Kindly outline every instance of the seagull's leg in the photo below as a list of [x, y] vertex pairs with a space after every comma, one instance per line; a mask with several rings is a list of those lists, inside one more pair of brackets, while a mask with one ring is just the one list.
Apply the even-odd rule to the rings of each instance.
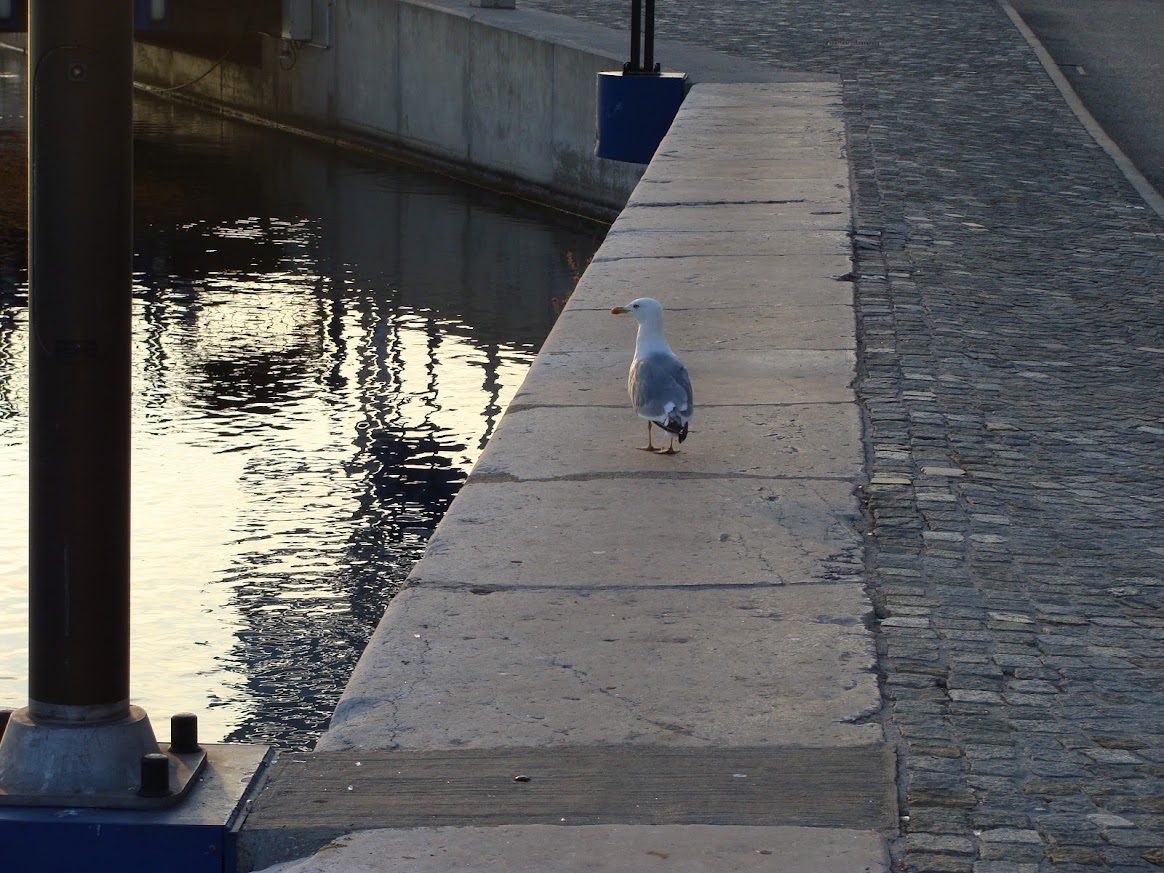
[[656, 450], [652, 442], [652, 422], [648, 420], [647, 423], [647, 446], [637, 447], [638, 449], [655, 452]]
[[674, 439], [673, 435], [670, 439], [668, 447], [665, 449], [661, 449], [656, 453], [669, 455], [677, 453], [677, 450], [674, 449]]

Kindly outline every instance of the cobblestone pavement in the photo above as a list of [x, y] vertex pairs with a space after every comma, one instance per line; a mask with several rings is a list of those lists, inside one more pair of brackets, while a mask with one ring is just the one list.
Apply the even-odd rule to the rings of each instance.
[[[658, 33], [790, 69], [837, 73], [843, 79], [857, 209], [855, 242], [860, 352], [859, 395], [867, 412], [869, 572], [878, 616], [887, 728], [899, 743], [903, 833], [895, 855], [902, 870], [1007, 873], [1152, 870], [1164, 867], [1164, 297], [1164, 221], [1148, 210], [1102, 150], [1088, 137], [1000, 7], [989, 0], [861, 0], [689, 0], [659, 4]], [[521, 0], [524, 4], [620, 27], [628, 16], [626, 0]]]

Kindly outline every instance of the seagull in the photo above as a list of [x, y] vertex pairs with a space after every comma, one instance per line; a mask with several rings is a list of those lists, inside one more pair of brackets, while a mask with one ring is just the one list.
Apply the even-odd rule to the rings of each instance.
[[[663, 308], [657, 300], [650, 298], [639, 298], [624, 306], [615, 306], [610, 313], [617, 315], [630, 314], [638, 323], [635, 351], [628, 377], [628, 391], [637, 414], [647, 422], [647, 445], [637, 448], [662, 454], [675, 454], [675, 436], [681, 444], [687, 438], [689, 421], [693, 412], [693, 393], [688, 371], [668, 345], [663, 333]], [[656, 448], [652, 441], [652, 425], [657, 425], [671, 436], [667, 449]]]

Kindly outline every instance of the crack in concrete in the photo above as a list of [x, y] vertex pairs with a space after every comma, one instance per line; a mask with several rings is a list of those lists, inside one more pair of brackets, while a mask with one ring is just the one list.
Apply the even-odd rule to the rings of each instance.
[[741, 480], [803, 482], [852, 482], [854, 477], [842, 475], [817, 475], [813, 476], [770, 474], [755, 474], [731, 472], [723, 473], [684, 471], [618, 471], [566, 474], [559, 476], [520, 478], [511, 473], [498, 471], [471, 474], [465, 482], [465, 487], [479, 484], [577, 482], [636, 479], [647, 480]]
[[426, 587], [450, 591], [466, 591], [475, 595], [516, 592], [574, 592], [583, 595], [599, 592], [716, 591], [745, 590], [758, 590], [793, 587], [851, 585], [863, 585], [865, 581], [861, 576], [836, 574], [821, 578], [803, 579], [769, 579], [753, 581], [723, 582], [665, 583], [646, 585], [640, 583], [582, 582], [575, 581], [568, 583], [532, 583], [528, 584], [464, 582], [449, 580], [414, 580], [409, 587]]
[[[748, 409], [779, 408], [795, 406], [847, 406], [856, 405], [856, 400], [789, 400], [768, 402], [728, 403], [705, 402], [698, 404], [699, 409], [732, 409], [739, 408]], [[539, 409], [581, 409], [585, 410], [604, 409], [624, 410], [628, 408], [625, 403], [585, 403], [513, 402], [506, 409], [506, 415]], [[796, 385], [796, 380], [774, 375], [771, 380], [781, 385], [790, 386]]]
[[[792, 198], [790, 199], [750, 199], [728, 200], [701, 200], [654, 202], [645, 203], [635, 202], [628, 204], [628, 210], [643, 208], [692, 207], [711, 207], [749, 205], [779, 205], [800, 204], [812, 202], [807, 198]], [[627, 230], [615, 232], [622, 233], [642, 232], [638, 231]]]

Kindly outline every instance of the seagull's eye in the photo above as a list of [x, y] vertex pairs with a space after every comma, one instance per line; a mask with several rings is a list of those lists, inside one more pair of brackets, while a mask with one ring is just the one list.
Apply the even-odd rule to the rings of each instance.
[[633, 304], [632, 307], [636, 309], [639, 308], [639, 304]]

